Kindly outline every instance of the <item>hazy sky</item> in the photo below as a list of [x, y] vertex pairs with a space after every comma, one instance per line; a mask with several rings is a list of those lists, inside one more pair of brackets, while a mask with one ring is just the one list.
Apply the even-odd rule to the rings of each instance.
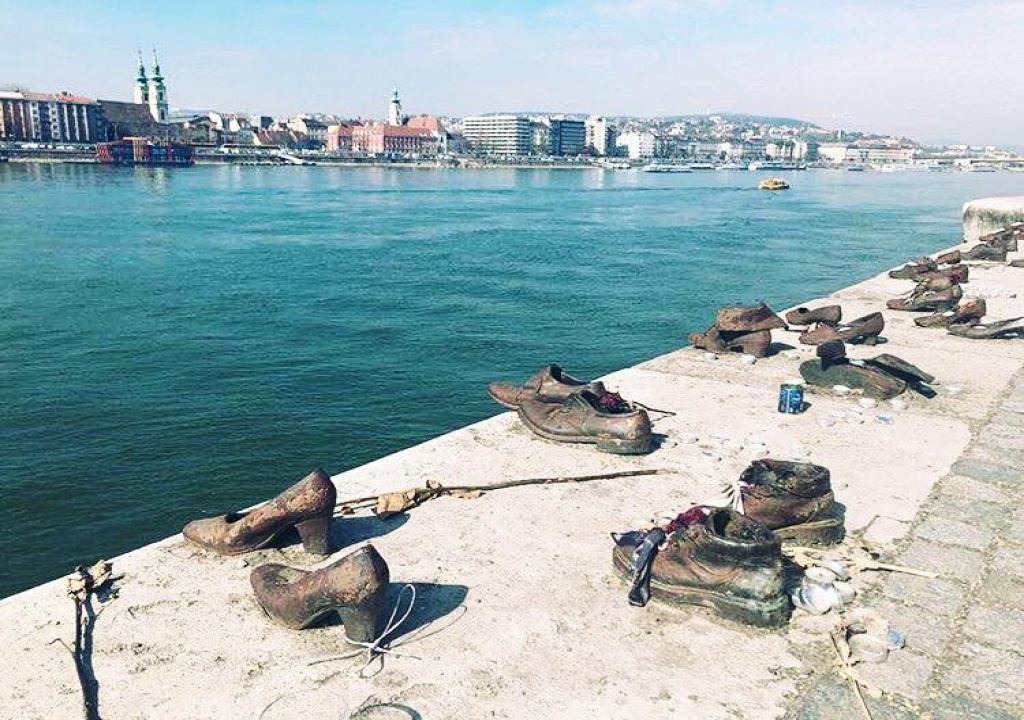
[[303, 111], [383, 117], [392, 84], [399, 85], [406, 111], [457, 115], [500, 110], [539, 110], [647, 115], [726, 111], [793, 116], [831, 126], [904, 134], [921, 140], [1024, 145], [1024, 0], [864, 0], [855, 3], [797, 0], [605, 0], [601, 2], [523, 0], [501, 3], [455, 0], [408, 2], [301, 0], [168, 0], [157, 2], [0, 0], [0, 84], [18, 82], [40, 91], [67, 90], [104, 99], [130, 99], [137, 48], [158, 47], [172, 106], [285, 114]]

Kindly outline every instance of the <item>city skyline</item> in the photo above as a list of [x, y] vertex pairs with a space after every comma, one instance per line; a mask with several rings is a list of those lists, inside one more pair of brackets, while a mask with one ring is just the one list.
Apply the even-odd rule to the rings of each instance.
[[[731, 0], [635, 0], [594, 3], [530, 1], [509, 9], [450, 0], [439, 4], [428, 20], [413, 3], [386, 8], [309, 1], [284, 8], [262, 3], [176, 4], [173, 11], [141, 3], [128, 15], [106, 0], [93, 0], [66, 7], [30, 7], [0, 0], [0, 29], [6, 32], [2, 83], [18, 83], [42, 91], [66, 90], [95, 97], [131, 99], [130, 74], [138, 50], [158, 46], [165, 74], [172, 76], [171, 107], [263, 112], [278, 115], [313, 112], [380, 117], [382, 91], [398, 83], [408, 112], [460, 116], [492, 111], [537, 109], [618, 116], [661, 116], [723, 111], [794, 117], [830, 127], [903, 135], [925, 142], [1022, 145], [1018, 116], [1024, 108], [1024, 79], [1014, 72], [1024, 60], [1024, 50], [1012, 42], [1013, 25], [1024, 17], [1024, 2], [985, 1], [966, 9], [949, 2], [860, 3], [857, 9], [825, 9], [800, 1], [760, 3], [757, 16]], [[116, 17], [118, 33], [98, 33], [96, 28]]]

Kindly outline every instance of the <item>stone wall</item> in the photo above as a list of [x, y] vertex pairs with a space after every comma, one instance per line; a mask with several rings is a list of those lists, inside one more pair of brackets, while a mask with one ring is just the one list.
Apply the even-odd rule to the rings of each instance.
[[963, 207], [963, 234], [965, 242], [972, 242], [977, 240], [980, 236], [1002, 228], [1013, 222], [1024, 221], [1024, 196], [986, 198], [967, 202]]

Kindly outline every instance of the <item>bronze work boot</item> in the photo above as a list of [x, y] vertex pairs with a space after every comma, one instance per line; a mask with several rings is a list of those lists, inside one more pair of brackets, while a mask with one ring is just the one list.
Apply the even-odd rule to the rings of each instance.
[[185, 538], [197, 545], [223, 555], [234, 555], [253, 551], [266, 546], [282, 533], [292, 527], [296, 528], [307, 552], [328, 555], [328, 531], [333, 515], [336, 499], [336, 490], [328, 475], [321, 469], [317, 469], [275, 498], [252, 510], [192, 521], [182, 530]]
[[253, 569], [250, 579], [257, 601], [271, 619], [287, 628], [300, 629], [307, 627], [328, 613], [336, 612], [340, 615], [347, 639], [358, 642], [372, 642], [378, 638], [380, 611], [389, 583], [389, 567], [372, 545], [366, 545], [324, 568], [309, 571], [278, 564], [266, 564]]
[[986, 301], [982, 298], [963, 299], [954, 309], [914, 319], [915, 324], [920, 327], [939, 328], [946, 328], [953, 324], [969, 324], [983, 317], [987, 310]]
[[833, 325], [820, 323], [813, 329], [806, 331], [800, 335], [799, 340], [802, 344], [817, 345], [834, 340], [839, 340], [849, 343], [860, 343], [871, 346], [876, 344], [879, 336], [885, 325], [884, 318], [879, 311], [853, 320], [846, 324]]
[[840, 305], [830, 305], [819, 308], [812, 309], [805, 307], [798, 307], [786, 313], [785, 318], [786, 322], [792, 325], [810, 325], [816, 323], [834, 324], [839, 323], [842, 317], [842, 310]]
[[651, 423], [647, 412], [622, 399], [616, 394], [607, 392], [600, 396], [586, 389], [571, 396], [561, 403], [546, 403], [535, 400], [523, 400], [517, 408], [520, 417], [526, 427], [541, 437], [558, 442], [595, 444], [599, 450], [621, 454], [643, 454], [650, 450], [652, 439]]
[[760, 302], [752, 306], [732, 306], [720, 308], [716, 314], [715, 326], [718, 330], [728, 332], [746, 332], [763, 331], [786, 327], [786, 323], [764, 303]]
[[646, 567], [637, 567], [634, 558], [642, 540], [634, 532], [620, 537], [613, 551], [613, 565], [617, 572], [634, 582], [637, 572], [649, 572], [650, 597], [672, 604], [704, 606], [729, 619], [761, 627], [777, 627], [786, 623], [791, 613], [789, 600], [783, 592], [782, 561], [779, 538], [766, 526], [730, 509], [714, 508], [706, 512], [696, 507], [680, 516], [666, 529], [667, 539]]
[[740, 475], [743, 510], [744, 514], [772, 529], [782, 542], [792, 542], [798, 545], [830, 545], [840, 542], [845, 535], [841, 508], [836, 504], [830, 483], [830, 474], [827, 468], [809, 463], [764, 459], [755, 461]]
[[702, 333], [691, 333], [688, 337], [688, 342], [694, 347], [718, 353], [733, 352], [749, 354], [759, 358], [765, 357], [768, 353], [771, 345], [771, 333], [768, 329], [749, 332], [737, 332], [721, 331], [716, 326], [712, 326]]
[[573, 377], [564, 372], [560, 366], [551, 364], [536, 373], [521, 385], [511, 383], [493, 382], [488, 385], [487, 392], [494, 400], [505, 407], [515, 410], [523, 399], [539, 400], [545, 402], [562, 402], [573, 394], [589, 389], [599, 395], [605, 393], [605, 387], [600, 381], [588, 383]]

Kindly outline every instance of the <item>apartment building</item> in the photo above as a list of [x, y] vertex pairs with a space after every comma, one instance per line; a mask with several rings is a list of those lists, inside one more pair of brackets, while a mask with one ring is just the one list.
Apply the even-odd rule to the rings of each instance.
[[506, 114], [508, 115], [491, 115], [467, 117], [462, 121], [463, 135], [467, 144], [474, 150], [483, 154], [499, 156], [517, 156], [529, 154], [532, 135], [531, 121], [525, 116]]

